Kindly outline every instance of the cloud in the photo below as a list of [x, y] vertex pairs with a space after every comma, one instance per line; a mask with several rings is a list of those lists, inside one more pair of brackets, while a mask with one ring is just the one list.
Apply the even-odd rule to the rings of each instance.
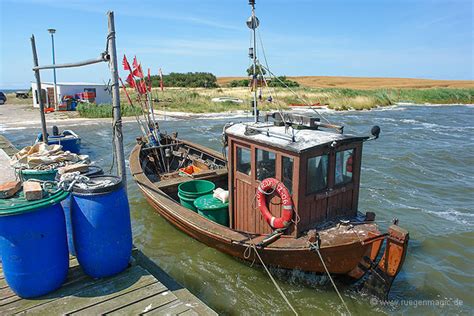
[[26, 3], [52, 7], [56, 8], [72, 10], [100, 14], [104, 14], [113, 7], [113, 11], [118, 15], [131, 17], [156, 19], [178, 21], [197, 25], [234, 31], [242, 31], [243, 27], [241, 25], [240, 27], [215, 20], [207, 19], [200, 16], [191, 15], [187, 15], [182, 12], [178, 15], [174, 13], [167, 11], [162, 7], [158, 10], [154, 7], [149, 7], [144, 3], [116, 1], [69, 0], [67, 1], [44, 0], [7, 0], [4, 2], [17, 3]]

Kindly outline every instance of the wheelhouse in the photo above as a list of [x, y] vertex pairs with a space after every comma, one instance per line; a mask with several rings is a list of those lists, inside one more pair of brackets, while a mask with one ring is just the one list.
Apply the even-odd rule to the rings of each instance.
[[[272, 232], [272, 228], [268, 225], [256, 207], [255, 196], [260, 182], [267, 178], [275, 178], [286, 186], [292, 197], [295, 215], [293, 217], [294, 225], [290, 225], [285, 233], [298, 237], [304, 232], [335, 219], [351, 218], [357, 216], [360, 179], [360, 171], [363, 141], [368, 137], [357, 137], [343, 134], [341, 127], [322, 124], [315, 118], [310, 116], [284, 113], [286, 120], [277, 119], [273, 122], [251, 123], [241, 123], [230, 126], [225, 131], [228, 143], [228, 153], [230, 204], [229, 209], [230, 227], [236, 230], [256, 234], [267, 234]], [[281, 200], [277, 194], [271, 194], [268, 198], [269, 210], [276, 218], [282, 215]], [[337, 132], [320, 129], [322, 126], [336, 128]]]

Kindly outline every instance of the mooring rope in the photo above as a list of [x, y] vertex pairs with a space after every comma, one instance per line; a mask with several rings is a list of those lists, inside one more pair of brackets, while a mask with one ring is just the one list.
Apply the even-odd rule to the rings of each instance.
[[299, 315], [295, 309], [292, 305], [289, 300], [280, 287], [274, 278], [265, 264], [263, 260], [260, 256], [256, 248], [255, 244], [251, 243], [246, 247], [253, 249], [260, 262], [276, 288], [289, 307], [295, 315]]
[[319, 250], [320, 249], [319, 242], [319, 237], [315, 243], [310, 243], [310, 249], [316, 251], [328, 276], [336, 292], [345, 308], [349, 315], [351, 315], [351, 313], [343, 298], [338, 289], [331, 275], [330, 274], [328, 269]]

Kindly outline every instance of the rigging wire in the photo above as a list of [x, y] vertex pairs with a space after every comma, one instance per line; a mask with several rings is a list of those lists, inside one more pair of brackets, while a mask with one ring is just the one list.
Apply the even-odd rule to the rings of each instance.
[[[312, 107], [311, 106], [309, 101], [300, 96], [284, 82], [279, 78], [272, 72], [271, 71], [268, 64], [262, 38], [260, 33], [257, 29], [260, 44], [266, 67], [260, 64], [261, 68], [262, 66], [269, 73], [270, 77], [272, 77], [277, 80], [282, 84], [300, 100], [302, 101], [309, 106], [310, 106], [311, 111], [312, 110], [328, 123], [331, 124], [331, 122], [318, 111]], [[276, 92], [276, 90], [273, 91]]]
[[320, 248], [319, 239], [314, 243], [310, 243], [310, 249], [315, 251], [318, 255], [325, 270], [336, 292], [342, 303], [349, 315], [351, 315], [351, 313], [343, 298], [338, 289], [326, 265], [320, 252]]

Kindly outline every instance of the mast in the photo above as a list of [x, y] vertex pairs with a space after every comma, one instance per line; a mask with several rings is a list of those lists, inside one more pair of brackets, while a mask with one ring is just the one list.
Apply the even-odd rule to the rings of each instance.
[[259, 21], [255, 14], [255, 0], [249, 0], [249, 4], [252, 8], [252, 14], [250, 18], [246, 21], [248, 28], [252, 29], [253, 39], [253, 47], [249, 47], [249, 58], [251, 58], [253, 62], [253, 69], [252, 84], [254, 89], [253, 102], [253, 111], [255, 122], [259, 121], [258, 115], [257, 96], [257, 77], [258, 77], [256, 72], [257, 68], [256, 42], [256, 30], [259, 25]]
[[108, 20], [108, 38], [107, 36], [108, 43], [108, 52], [110, 56], [110, 61], [109, 65], [112, 77], [112, 87], [113, 109], [113, 141], [117, 165], [118, 176], [122, 179], [126, 189], [126, 173], [124, 152], [123, 145], [122, 120], [121, 116], [120, 97], [117, 60], [116, 43], [115, 32], [114, 15], [113, 11], [107, 12]]
[[[40, 116], [41, 120], [42, 132], [42, 141], [47, 144], [48, 140], [47, 130], [46, 125], [46, 120], [44, 110], [44, 104], [42, 96], [42, 91], [41, 84], [40, 73], [39, 69], [34, 69], [36, 82], [37, 100], [39, 104]], [[31, 37], [31, 43], [33, 55], [33, 59], [34, 67], [38, 67], [39, 64], [37, 54], [34, 34]]]

